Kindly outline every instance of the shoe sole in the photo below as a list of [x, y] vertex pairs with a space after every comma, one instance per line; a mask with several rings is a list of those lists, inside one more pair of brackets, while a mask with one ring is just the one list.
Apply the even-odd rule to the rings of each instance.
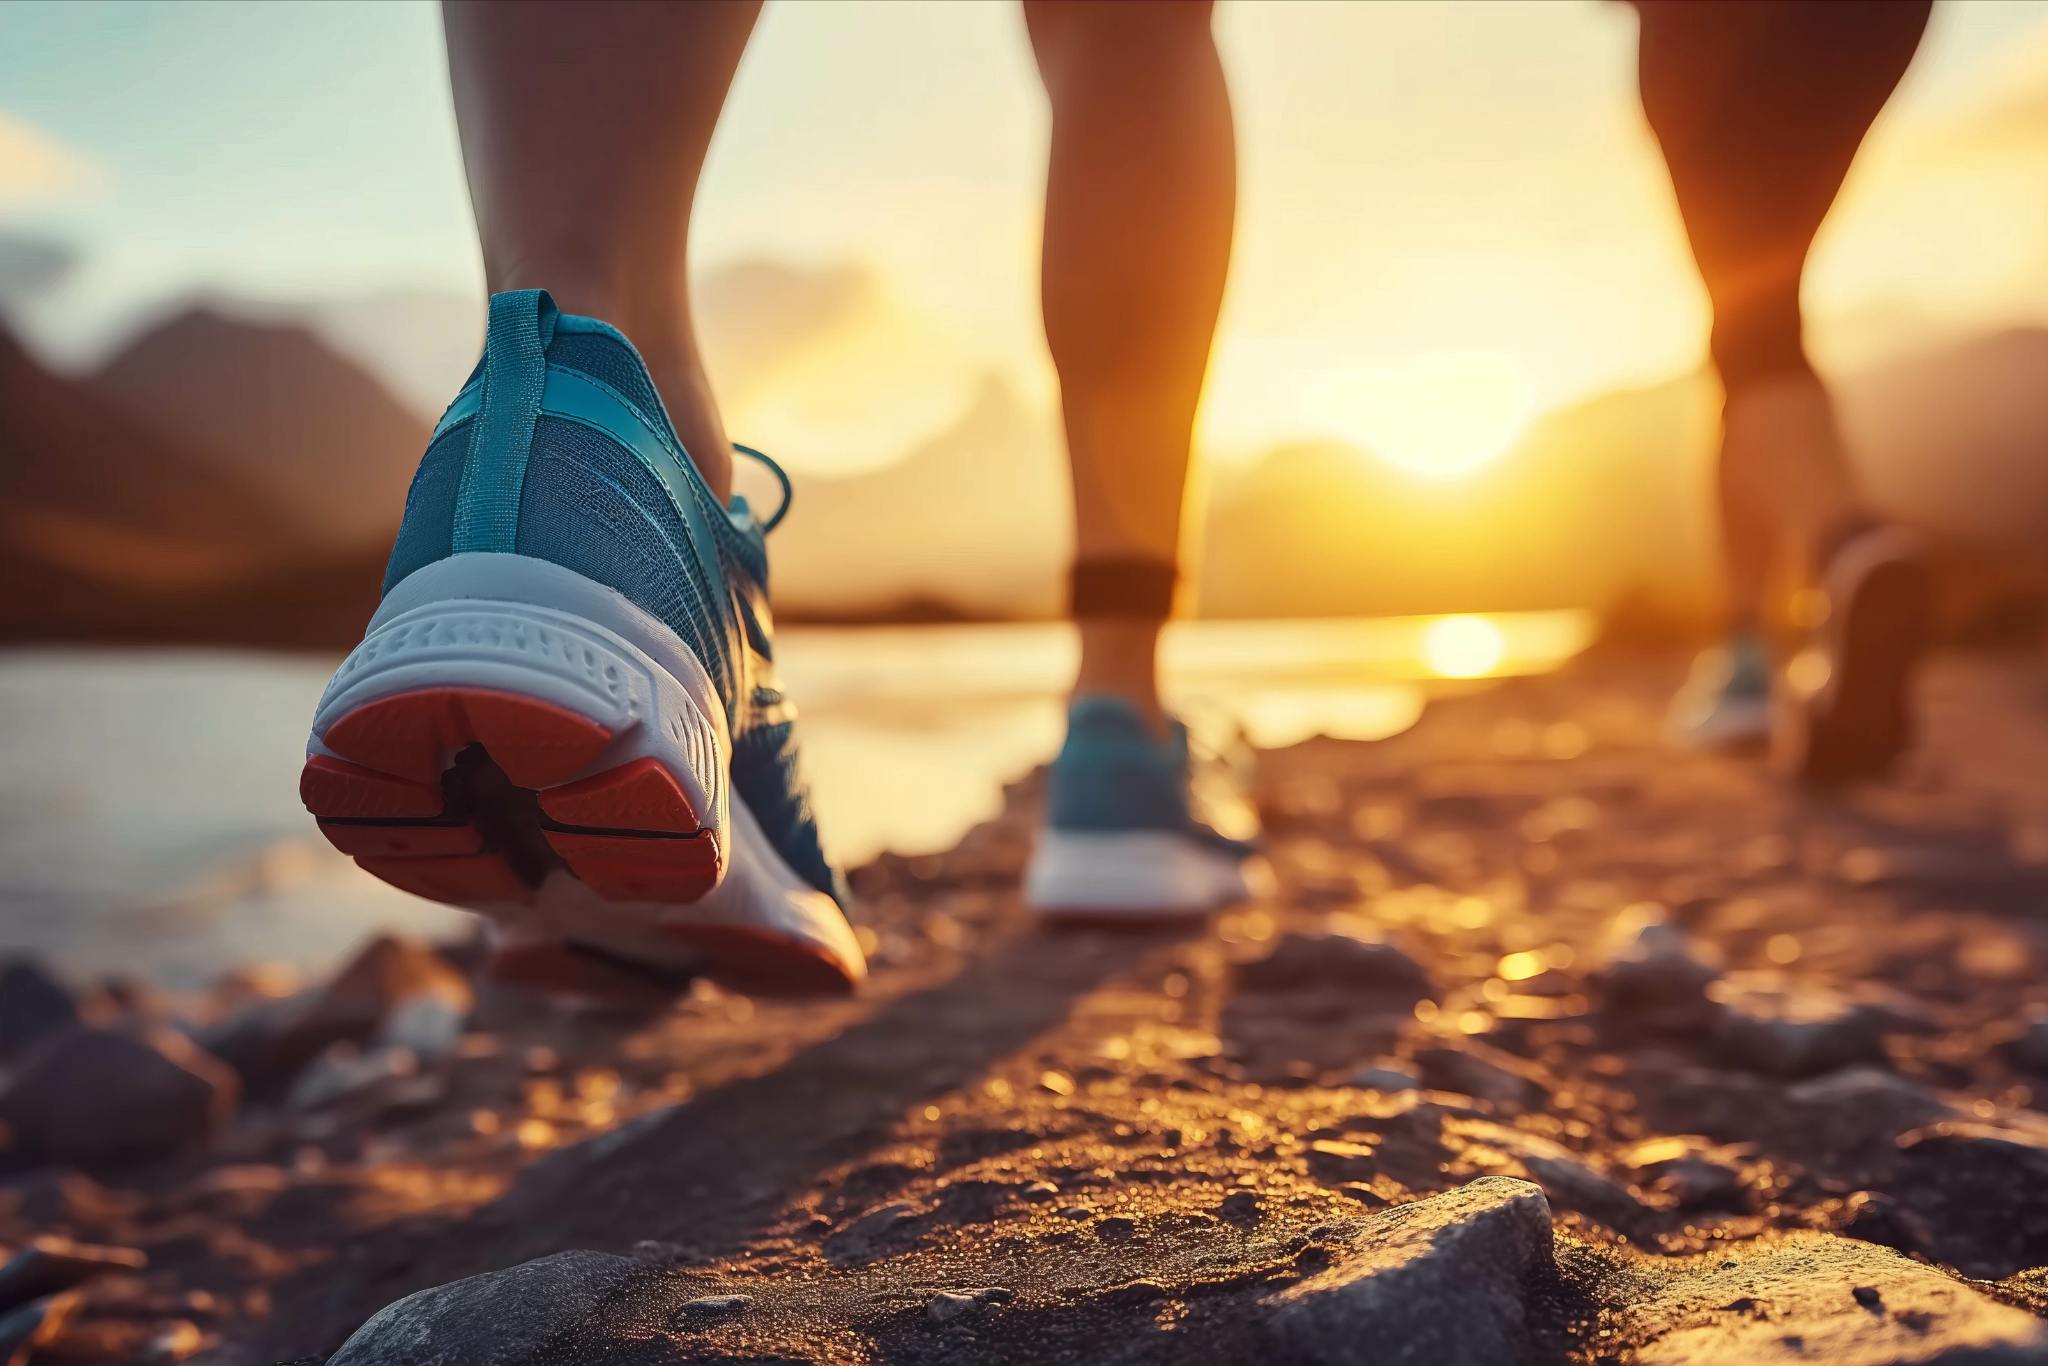
[[[746, 989], [845, 992], [863, 975], [857, 946], [833, 902], [777, 916], [774, 903], [805, 887], [752, 826], [749, 878], [768, 878], [776, 892], [725, 897], [741, 914], [671, 926], [672, 912], [712, 897], [730, 867], [733, 837], [724, 710], [699, 660], [671, 630], [612, 590], [550, 563], [514, 555], [474, 554], [430, 564], [395, 587], [323, 696], [314, 723], [300, 794], [330, 842], [376, 877], [413, 894], [479, 911], [510, 932], [533, 962], [536, 944], [583, 941], [627, 959], [672, 957], [677, 940], [701, 950], [713, 975]], [[565, 968], [557, 975], [571, 990], [590, 974]]]
[[1026, 902], [1042, 922], [1078, 926], [1146, 926], [1197, 919], [1229, 905], [1260, 896], [1272, 877], [1262, 858], [1232, 858], [1180, 834], [1164, 831], [1081, 831], [1042, 829], [1024, 878]]
[[1830, 676], [1810, 697], [1793, 700], [1789, 766], [1803, 784], [1828, 786], [1882, 775], [1912, 742], [1909, 688], [1913, 666], [1925, 646], [1930, 624], [1931, 586], [1915, 545], [1903, 536], [1886, 531], [1866, 537], [1868, 544], [1847, 546], [1829, 572], [1828, 593], [1839, 614], [1831, 624]]

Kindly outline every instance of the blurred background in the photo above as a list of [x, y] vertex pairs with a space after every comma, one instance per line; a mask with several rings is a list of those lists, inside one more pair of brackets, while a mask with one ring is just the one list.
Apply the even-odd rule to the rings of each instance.
[[[434, 6], [425, 3], [253, 5], [173, 3], [0, 6], [0, 777], [0, 942], [39, 949], [73, 971], [142, 970], [178, 985], [253, 956], [318, 966], [377, 924], [450, 932], [460, 918], [371, 881], [321, 843], [295, 797], [306, 719], [336, 657], [360, 636], [425, 434], [477, 356], [483, 295]], [[1198, 619], [1178, 624], [1167, 651], [1172, 693], [1198, 722], [1279, 746], [1319, 733], [1374, 739], [1410, 725], [1431, 690], [1555, 666], [1599, 639], [1680, 648], [1711, 629], [1716, 595], [1708, 473], [1719, 395], [1705, 368], [1706, 307], [1634, 89], [1634, 12], [1617, 3], [1221, 3], [1217, 27], [1237, 109], [1242, 175], [1236, 258], [1200, 425]], [[792, 469], [796, 508], [774, 541], [776, 602], [829, 842], [842, 860], [944, 849], [1054, 746], [1074, 644], [1058, 617], [1070, 537], [1054, 390], [1038, 324], [1036, 250], [1048, 118], [1014, 4], [774, 0], [744, 61], [699, 197], [693, 270], [710, 363], [731, 431]], [[1880, 509], [1928, 529], [1940, 549], [1942, 630], [1954, 641], [2033, 641], [2048, 593], [2048, 2], [1941, 0], [1918, 60], [1869, 140], [1807, 271], [1808, 336]]]

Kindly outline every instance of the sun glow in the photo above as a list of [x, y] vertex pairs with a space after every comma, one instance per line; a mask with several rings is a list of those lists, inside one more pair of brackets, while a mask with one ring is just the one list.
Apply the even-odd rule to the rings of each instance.
[[1425, 355], [1395, 365], [1364, 365], [1328, 370], [1307, 379], [1301, 396], [1304, 417], [1402, 469], [1433, 478], [1453, 478], [1469, 474], [1496, 460], [1522, 432], [1535, 411], [1535, 390], [1526, 370], [1514, 356], [1498, 353], [1446, 353]]
[[1446, 678], [1474, 678], [1488, 674], [1500, 664], [1506, 652], [1506, 641], [1499, 627], [1485, 617], [1469, 615], [1446, 616], [1432, 623], [1425, 631], [1422, 644], [1424, 661], [1433, 672]]

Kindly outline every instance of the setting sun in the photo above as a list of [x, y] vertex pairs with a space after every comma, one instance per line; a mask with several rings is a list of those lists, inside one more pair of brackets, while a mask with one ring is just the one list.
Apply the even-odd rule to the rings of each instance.
[[1483, 616], [1457, 615], [1442, 618], [1428, 626], [1423, 639], [1423, 655], [1426, 663], [1436, 674], [1451, 678], [1470, 678], [1483, 676], [1498, 666], [1506, 653], [1506, 641], [1499, 627]]

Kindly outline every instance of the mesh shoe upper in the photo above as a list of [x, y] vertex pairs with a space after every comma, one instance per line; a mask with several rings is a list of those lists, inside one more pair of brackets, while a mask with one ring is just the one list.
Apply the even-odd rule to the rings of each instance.
[[500, 550], [549, 561], [612, 588], [674, 630], [696, 653], [724, 704], [733, 741], [732, 783], [789, 865], [808, 882], [845, 903], [844, 882], [826, 861], [798, 767], [790, 707], [774, 675], [765, 532], [741, 498], [723, 507], [690, 462], [637, 351], [619, 331], [598, 320], [560, 314], [543, 290], [494, 295], [484, 358], [437, 428], [408, 494], [405, 516], [384, 578], [385, 593], [418, 568], [465, 550]]
[[1232, 853], [1248, 855], [1255, 851], [1249, 840], [1225, 835], [1250, 836], [1256, 829], [1256, 817], [1227, 782], [1205, 780], [1191, 751], [1186, 726], [1173, 720], [1166, 740], [1156, 738], [1134, 705], [1114, 695], [1083, 695], [1070, 706], [1067, 737], [1049, 772], [1046, 823], [1054, 829], [1068, 831], [1172, 831]]

